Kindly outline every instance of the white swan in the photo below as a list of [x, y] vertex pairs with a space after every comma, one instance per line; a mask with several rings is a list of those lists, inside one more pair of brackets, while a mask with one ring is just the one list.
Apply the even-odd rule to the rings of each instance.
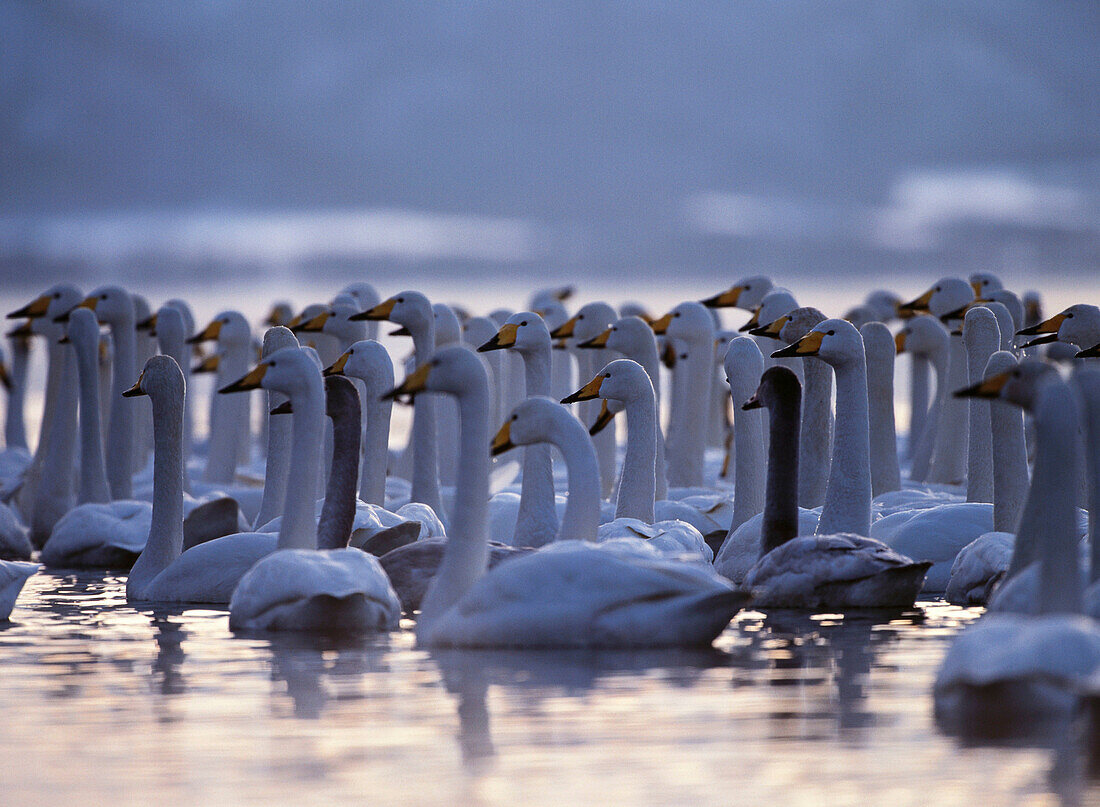
[[1090, 348], [1100, 343], [1100, 307], [1087, 304], [1075, 304], [1055, 315], [1034, 325], [1017, 331], [1017, 335], [1038, 337], [1025, 343], [1022, 347], [1027, 348], [1055, 341], [1063, 342], [1085, 349]]
[[[400, 602], [376, 557], [348, 546], [354, 512], [361, 422], [359, 395], [350, 379], [331, 375], [322, 385], [320, 373], [309, 373], [308, 386], [299, 388], [291, 397], [291, 406], [296, 412], [300, 406], [318, 427], [323, 416], [319, 410], [323, 396], [334, 427], [334, 455], [323, 511], [315, 538], [316, 548], [283, 548], [261, 559], [240, 579], [230, 602], [230, 628], [234, 630], [284, 630], [338, 633], [355, 633], [397, 629], [400, 617]], [[276, 377], [282, 372], [281, 368], [269, 371]], [[275, 377], [267, 383], [278, 384]]]
[[[948, 721], [956, 720], [973, 725], [976, 720], [1011, 720], [1041, 718], [1051, 713], [1066, 714], [1076, 701], [1076, 688], [1100, 666], [1100, 629], [1092, 619], [1082, 617], [1075, 502], [1077, 465], [1073, 460], [1078, 451], [1076, 405], [1070, 388], [1053, 373], [1044, 373], [1041, 381], [1023, 364], [1003, 375], [985, 379], [983, 394], [996, 394], [1005, 400], [1027, 402], [1035, 418], [1038, 439], [1035, 476], [1028, 497], [1028, 511], [1042, 510], [1042, 523], [1035, 523], [1038, 557], [1035, 616], [1013, 613], [990, 613], [961, 633], [950, 647], [937, 676], [934, 691], [937, 718]], [[1017, 553], [1024, 540], [1025, 518], [1017, 544]]]
[[765, 407], [769, 410], [770, 431], [767, 491], [759, 559], [743, 581], [757, 606], [816, 610], [879, 607], [912, 607], [931, 562], [915, 562], [875, 540], [849, 533], [797, 537], [799, 523], [797, 499], [799, 420], [802, 393], [797, 377], [785, 367], [774, 367], [765, 371], [756, 394], [743, 405], [746, 409]]
[[0, 620], [6, 621], [10, 616], [17, 598], [27, 580], [41, 568], [41, 564], [17, 561], [0, 560]]
[[[902, 489], [894, 415], [894, 374], [896, 345], [890, 331], [882, 322], [873, 321], [863, 325], [859, 330], [865, 346], [868, 378], [869, 414], [872, 493], [875, 498]], [[810, 369], [808, 365], [807, 370], [807, 387], [809, 387]]]
[[[664, 560], [655, 555], [645, 560], [586, 541], [558, 541], [543, 549], [504, 563], [485, 574], [489, 460], [488, 393], [485, 369], [475, 354], [462, 347], [442, 349], [394, 391], [411, 395], [427, 390], [452, 394], [459, 400], [462, 468], [445, 558], [424, 600], [417, 628], [418, 642], [431, 646], [598, 646], [708, 643], [724, 628], [743, 600], [706, 565]], [[523, 444], [549, 438], [547, 427], [582, 429], [557, 403], [535, 398], [521, 404], [496, 444]], [[583, 490], [584, 506], [575, 505], [577, 534], [595, 537], [599, 508], [599, 490], [589, 483]], [[587, 481], [596, 479], [595, 455], [590, 448], [584, 461]], [[548, 420], [533, 415], [549, 407], [561, 414]], [[573, 531], [574, 517], [563, 520], [563, 530]], [[565, 441], [573, 448], [578, 444], [574, 436]]]

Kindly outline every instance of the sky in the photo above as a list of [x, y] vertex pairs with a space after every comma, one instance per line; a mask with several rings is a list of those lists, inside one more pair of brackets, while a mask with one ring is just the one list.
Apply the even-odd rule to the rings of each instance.
[[296, 2], [51, 0], [0, 5], [0, 270], [12, 281], [67, 275], [123, 278], [154, 273], [195, 277], [349, 277], [363, 274], [621, 280], [658, 284], [672, 273], [703, 280], [760, 271], [797, 278], [936, 275], [987, 269], [1018, 279], [1087, 278], [1100, 255], [1100, 6], [1085, 2], [629, 2]]

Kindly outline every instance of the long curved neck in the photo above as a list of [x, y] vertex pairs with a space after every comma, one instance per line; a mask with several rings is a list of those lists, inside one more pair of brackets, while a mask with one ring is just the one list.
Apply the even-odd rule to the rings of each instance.
[[361, 430], [361, 420], [357, 406], [354, 413], [343, 412], [333, 418], [333, 451], [325, 497], [317, 529], [317, 549], [336, 549], [346, 547], [350, 538], [356, 511], [356, 487], [358, 480], [358, 470]]
[[[885, 344], [872, 344], [873, 336], [866, 333], [868, 390], [872, 496], [901, 489], [895, 428], [893, 394], [894, 352], [892, 342], [885, 333]], [[808, 364], [807, 377], [811, 368]]]
[[[412, 426], [413, 464], [411, 491], [411, 500], [427, 504], [442, 516], [443, 512], [439, 486], [438, 469], [438, 455], [436, 437], [436, 408], [433, 394], [426, 394], [415, 397]], [[430, 359], [435, 347], [434, 325], [429, 319], [428, 323], [412, 332], [417, 366]]]
[[807, 360], [805, 364], [805, 405], [802, 419], [799, 451], [800, 463], [798, 480], [799, 488], [797, 501], [800, 506], [807, 508], [817, 507], [823, 503], [827, 486], [833, 427], [832, 401], [833, 372], [831, 367], [819, 360]]
[[1082, 393], [1086, 439], [1086, 465], [1088, 476], [1089, 535], [1091, 555], [1090, 560], [1090, 582], [1100, 579], [1100, 370], [1078, 370], [1074, 377], [1075, 381]]
[[[228, 484], [233, 482], [242, 438], [247, 440], [247, 418], [250, 394], [221, 395], [215, 392], [212, 410], [207, 461], [203, 476], [204, 481], [217, 484]], [[225, 344], [218, 367], [216, 384], [218, 389], [238, 379], [248, 372], [249, 362], [247, 350], [234, 343]]]
[[50, 441], [51, 432], [57, 420], [57, 410], [61, 390], [68, 385], [65, 376], [66, 357], [71, 354], [65, 345], [59, 344], [51, 333], [46, 336], [47, 346], [47, 373], [43, 413], [39, 428], [38, 440], [36, 444], [35, 461], [40, 464], [44, 461]]
[[[256, 528], [278, 517], [284, 508], [290, 468], [290, 445], [292, 422], [291, 417], [280, 415], [273, 416], [268, 413], [268, 448], [265, 466], [264, 486], [261, 503], [255, 522]], [[287, 400], [287, 395], [272, 390], [267, 393], [268, 412]]]
[[910, 458], [914, 457], [917, 449], [917, 445], [925, 428], [929, 404], [929, 372], [930, 368], [928, 359], [921, 355], [911, 354], [910, 375], [910, 401], [909, 424], [907, 436], [907, 453]]
[[[517, 546], [541, 546], [556, 539], [558, 530], [558, 521], [556, 512], [551, 449], [550, 444], [535, 444], [524, 447], [522, 487], [513, 542]], [[526, 396], [549, 396], [551, 392], [551, 348], [549, 341], [533, 350], [521, 353], [524, 362]]]
[[430, 632], [435, 622], [453, 606], [485, 572], [488, 556], [489, 445], [490, 441], [488, 418], [489, 398], [487, 379], [481, 375], [458, 399], [460, 437], [459, 442], [459, 459], [463, 472], [457, 479], [455, 501], [443, 561], [424, 598], [417, 626], [417, 635], [421, 640], [430, 639]]
[[913, 453], [910, 474], [911, 480], [923, 482], [928, 479], [931, 469], [932, 459], [941, 420], [941, 414], [948, 393], [947, 360], [946, 351], [937, 351], [926, 356], [926, 361], [931, 364], [936, 379], [936, 396], [930, 409], [926, 414], [922, 431], [916, 439], [916, 445]]
[[278, 549], [317, 549], [317, 541], [315, 512], [324, 423], [325, 398], [320, 375], [311, 375], [305, 388], [292, 396], [291, 476], [293, 483], [288, 485], [282, 522], [278, 540]]
[[184, 472], [182, 446], [184, 395], [163, 396], [155, 395], [151, 397], [153, 417], [154, 455], [153, 498], [150, 532], [146, 544], [127, 579], [127, 596], [133, 599], [142, 599], [149, 583], [182, 554], [184, 536], [183, 523], [183, 480]]
[[58, 362], [63, 381], [58, 387], [56, 404], [53, 415], [55, 422], [50, 430], [42, 467], [41, 478], [35, 497], [31, 528], [33, 536], [45, 540], [58, 517], [73, 505], [73, 467], [76, 444], [77, 422], [77, 385], [63, 382], [74, 376], [75, 354], [68, 345], [58, 345], [61, 350]]
[[366, 428], [364, 436], [364, 451], [359, 498], [370, 504], [385, 505], [385, 489], [386, 471], [389, 459], [388, 449], [392, 408], [392, 399], [384, 399], [368, 385], [364, 408], [366, 415]]
[[837, 387], [837, 416], [835, 422], [834, 449], [825, 499], [817, 531], [821, 535], [848, 532], [863, 536], [869, 535], [871, 491], [869, 467], [869, 412], [865, 360], [862, 353], [845, 364], [834, 367]]
[[10, 448], [28, 448], [25, 425], [24, 406], [27, 370], [29, 358], [29, 340], [25, 338], [13, 338], [10, 342], [12, 349], [11, 381], [5, 418], [5, 445]]
[[137, 402], [130, 398], [123, 398], [122, 393], [136, 380], [135, 341], [134, 319], [132, 310], [111, 322], [111, 332], [114, 349], [114, 363], [112, 379], [112, 403], [110, 421], [107, 438], [107, 473], [112, 499], [129, 499], [132, 495], [132, 478], [134, 425]]
[[968, 378], [965, 345], [960, 337], [951, 335], [949, 342], [946, 385], [940, 400], [939, 421], [937, 429], [930, 476], [932, 482], [952, 484], [960, 483], [965, 479], [967, 462], [968, 424], [968, 400], [955, 398], [948, 392], [967, 385]]
[[704, 482], [704, 453], [711, 398], [713, 351], [710, 345], [690, 345], [685, 364], [684, 382], [687, 388], [682, 398], [685, 419], [678, 434], [678, 459], [677, 478], [669, 483], [687, 486], [701, 486]]
[[995, 400], [990, 402], [991, 440], [993, 483], [993, 517], [995, 531], [1015, 532], [1019, 523], [1021, 511], [1028, 487], [1027, 450], [1024, 429], [1023, 413], [1020, 408], [1005, 402]]
[[599, 475], [598, 463], [594, 447], [580, 424], [560, 422], [554, 425], [550, 438], [561, 453], [566, 464], [568, 477], [568, 501], [561, 525], [560, 540], [595, 541], [599, 524], [600, 502]]
[[627, 433], [626, 446], [617, 500], [616, 517], [636, 518], [647, 523], [653, 523], [656, 482], [656, 407], [652, 390], [641, 385], [638, 394], [624, 403], [627, 420]]
[[761, 529], [761, 556], [795, 537], [798, 531], [799, 427], [801, 400], [801, 392], [795, 388], [790, 395], [780, 396], [769, 407], [770, 421], [766, 496]]
[[[616, 452], [616, 434], [614, 428], [608, 427], [590, 439], [596, 450], [600, 481], [599, 490], [602, 497], [609, 498], [613, 490], [616, 478], [617, 457]], [[606, 364], [608, 351], [604, 349], [577, 350], [578, 362], [581, 376], [586, 379], [591, 379]], [[581, 422], [590, 427], [599, 415], [600, 404], [594, 400], [579, 404]]]
[[[183, 332], [173, 333], [169, 336], [160, 336], [158, 331], [158, 339], [161, 352], [171, 357], [176, 361], [184, 376], [185, 389], [191, 389], [191, 357], [189, 347], [186, 343]], [[189, 481], [186, 472], [186, 460], [191, 456], [192, 438], [192, 425], [190, 409], [190, 396], [186, 396], [184, 403], [184, 414], [182, 452], [185, 464], [184, 484], [186, 490]]]
[[1034, 476], [1026, 507], [1040, 506], [1044, 509], [1043, 518], [1036, 523], [1040, 548], [1040, 580], [1038, 610], [1040, 614], [1081, 612], [1081, 594], [1077, 544], [1076, 515], [1077, 474], [1080, 447], [1077, 432], [1078, 417], [1076, 403], [1069, 387], [1060, 381], [1048, 382], [1040, 393], [1035, 412], [1037, 435], [1037, 450]]
[[[967, 493], [967, 502], [992, 502], [994, 498], [993, 460], [990, 401], [978, 398], [970, 398], [968, 410]], [[982, 380], [986, 364], [999, 345], [999, 331], [964, 334], [967, 357], [968, 383], [977, 384]]]
[[107, 477], [101, 432], [99, 391], [98, 332], [93, 343], [89, 344], [79, 337], [73, 343], [76, 354], [79, 390], [80, 468], [80, 484], [77, 503], [104, 503], [111, 500]]

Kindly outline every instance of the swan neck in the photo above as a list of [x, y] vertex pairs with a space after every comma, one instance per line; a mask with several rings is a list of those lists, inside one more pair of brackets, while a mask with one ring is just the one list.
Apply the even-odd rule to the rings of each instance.
[[778, 397], [769, 407], [769, 433], [766, 493], [761, 532], [761, 556], [785, 543], [797, 535], [798, 525], [799, 431], [800, 427], [801, 393], [796, 388], [791, 395]]
[[359, 408], [353, 406], [354, 412], [342, 412], [332, 419], [333, 427], [333, 447], [330, 471], [317, 530], [317, 549], [336, 549], [348, 547], [356, 512], [356, 487], [358, 480], [361, 431], [361, 420]]
[[817, 531], [821, 535], [849, 532], [866, 537], [870, 531], [870, 515], [871, 489], [869, 467], [869, 421], [867, 381], [865, 360], [862, 354], [847, 363], [834, 366], [837, 390], [837, 399], [833, 454], [824, 503]]
[[99, 389], [98, 334], [95, 344], [88, 344], [80, 337], [72, 343], [76, 353], [79, 390], [80, 472], [79, 503], [104, 503], [111, 500], [107, 477], [101, 430]]
[[112, 498], [117, 499], [128, 499], [132, 497], [133, 434], [137, 400], [122, 397], [122, 392], [132, 385], [137, 376], [136, 367], [136, 342], [132, 311], [111, 322], [111, 332], [114, 349], [112, 384], [112, 402], [107, 440], [107, 465], [106, 470]]
[[278, 543], [278, 549], [317, 549], [316, 522], [315, 513], [324, 424], [324, 393], [320, 374], [310, 373], [306, 387], [291, 394], [292, 413], [290, 474]]
[[366, 425], [364, 440], [363, 466], [361, 470], [361, 484], [359, 498], [368, 503], [381, 506], [385, 505], [385, 490], [386, 470], [389, 462], [388, 448], [392, 408], [392, 399], [380, 400], [380, 394], [374, 392], [368, 385], [365, 405]]
[[625, 402], [627, 425], [626, 445], [616, 507], [616, 518], [635, 518], [653, 524], [656, 481], [656, 410], [654, 397], [651, 390], [642, 389], [637, 397]]
[[600, 479], [598, 463], [594, 446], [583, 426], [571, 417], [568, 422], [562, 420], [556, 424], [550, 438], [561, 453], [566, 464], [568, 480], [568, 501], [562, 521], [560, 540], [574, 540], [595, 541], [599, 524], [600, 504]]

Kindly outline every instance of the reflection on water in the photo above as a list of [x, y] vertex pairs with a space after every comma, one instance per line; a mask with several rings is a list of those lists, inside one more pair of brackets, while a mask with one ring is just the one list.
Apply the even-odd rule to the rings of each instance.
[[0, 636], [0, 751], [9, 762], [0, 768], [3, 804], [145, 802], [152, 791], [166, 804], [328, 802], [340, 798], [389, 804], [862, 804], [1083, 803], [1100, 792], [1089, 788], [1073, 727], [1046, 741], [982, 746], [965, 744], [937, 732], [931, 713], [930, 683], [949, 639], [976, 613], [939, 604], [897, 614], [807, 616], [745, 612], [710, 649], [656, 651], [419, 651], [409, 630], [351, 641], [297, 637], [232, 637], [223, 610], [133, 609], [124, 602], [124, 579], [92, 573], [36, 575]]

